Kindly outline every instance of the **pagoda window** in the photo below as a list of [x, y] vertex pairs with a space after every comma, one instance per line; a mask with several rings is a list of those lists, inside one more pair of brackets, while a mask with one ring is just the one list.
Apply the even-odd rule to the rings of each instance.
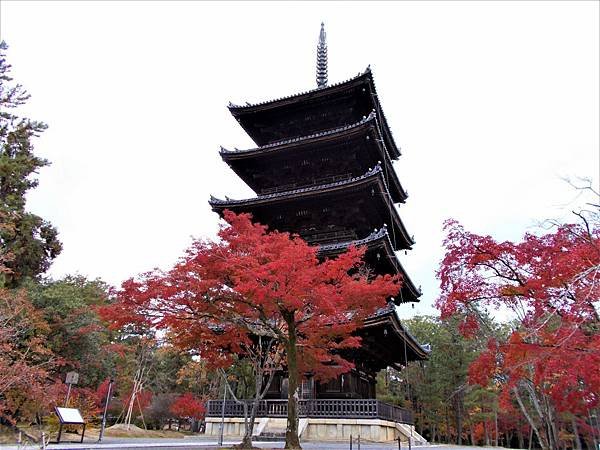
[[309, 216], [310, 212], [308, 211], [310, 210], [304, 209], [296, 212], [296, 216], [299, 217], [305, 217]]

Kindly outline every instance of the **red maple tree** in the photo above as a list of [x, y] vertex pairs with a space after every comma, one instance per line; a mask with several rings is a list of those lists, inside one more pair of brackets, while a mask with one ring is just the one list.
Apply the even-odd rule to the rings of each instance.
[[481, 331], [480, 311], [489, 308], [504, 308], [511, 312], [517, 324], [504, 342], [490, 335], [487, 349], [471, 365], [469, 373], [471, 381], [484, 385], [493, 382], [501, 386], [504, 405], [515, 400], [543, 448], [557, 448], [559, 437], [557, 423], [559, 414], [567, 412], [585, 417], [600, 402], [600, 322], [597, 305], [600, 294], [600, 221], [597, 214], [579, 214], [579, 223], [558, 225], [553, 231], [540, 235], [526, 234], [521, 242], [498, 242], [491, 237], [470, 233], [454, 220], [446, 223], [445, 256], [438, 271], [442, 293], [437, 305], [444, 317], [455, 315], [465, 318], [461, 329], [465, 335], [473, 335]]
[[317, 376], [328, 378], [350, 370], [354, 365], [342, 357], [339, 351], [360, 346], [360, 339], [353, 334], [368, 316], [384, 305], [389, 297], [398, 292], [398, 280], [390, 276], [373, 276], [365, 270], [362, 261], [364, 250], [352, 247], [335, 259], [319, 261], [316, 249], [298, 237], [276, 231], [267, 233], [267, 227], [251, 222], [251, 215], [225, 211], [226, 223], [220, 228], [218, 241], [196, 240], [174, 267], [166, 273], [156, 270], [123, 283], [115, 304], [104, 310], [104, 316], [111, 320], [114, 326], [133, 324], [167, 330], [174, 343], [182, 348], [194, 350], [216, 368], [230, 365], [235, 355], [242, 355], [255, 345], [258, 337], [275, 341], [282, 351], [280, 355], [289, 375], [288, 418], [285, 448], [300, 448], [298, 436], [298, 389], [300, 376], [309, 370]]
[[178, 397], [171, 405], [169, 409], [177, 418], [189, 418], [197, 420], [202, 419], [204, 416], [206, 411], [204, 403], [198, 399], [192, 394], [188, 392]]

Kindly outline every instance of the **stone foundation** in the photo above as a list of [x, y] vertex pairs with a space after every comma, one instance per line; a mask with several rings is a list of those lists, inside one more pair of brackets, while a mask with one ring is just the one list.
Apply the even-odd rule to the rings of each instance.
[[[425, 442], [423, 438], [417, 433], [412, 426], [379, 419], [364, 419], [306, 418], [300, 419], [299, 430], [300, 438], [305, 441], [349, 441], [351, 434], [354, 439], [360, 436], [361, 441], [378, 442], [388, 442], [396, 440], [399, 436], [406, 443], [412, 434], [412, 442], [416, 444]], [[286, 418], [262, 418], [255, 421], [254, 436], [259, 436], [263, 431], [267, 432], [271, 430], [285, 430]], [[224, 436], [241, 438], [244, 434], [244, 418], [225, 418], [224, 425]], [[221, 419], [216, 417], [207, 417], [206, 422], [206, 435], [213, 436], [219, 436]]]

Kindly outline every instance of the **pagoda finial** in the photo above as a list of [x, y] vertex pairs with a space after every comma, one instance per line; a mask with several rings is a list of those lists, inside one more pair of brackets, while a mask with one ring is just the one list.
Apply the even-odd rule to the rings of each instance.
[[325, 87], [328, 81], [327, 72], [327, 54], [326, 33], [324, 28], [324, 24], [322, 21], [317, 50], [316, 79], [317, 85], [319, 87]]

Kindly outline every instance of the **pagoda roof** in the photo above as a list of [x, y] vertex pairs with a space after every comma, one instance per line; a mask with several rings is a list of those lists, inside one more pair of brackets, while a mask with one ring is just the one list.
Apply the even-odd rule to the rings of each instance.
[[375, 111], [373, 111], [367, 116], [355, 123], [303, 136], [277, 141], [260, 146], [247, 149], [241, 149], [229, 150], [220, 146], [220, 154], [224, 160], [229, 160], [238, 157], [246, 157], [250, 155], [261, 154], [279, 150], [283, 147], [289, 147], [304, 144], [308, 142], [312, 143], [313, 141], [332, 136], [336, 136], [358, 128], [366, 124], [373, 123], [376, 117]]
[[408, 196], [401, 184], [391, 163], [391, 156], [383, 142], [377, 117], [376, 112], [372, 111], [369, 115], [356, 123], [304, 136], [279, 141], [253, 148], [229, 150], [221, 146], [220, 151], [221, 158], [234, 169], [237, 174], [253, 189], [257, 192], [258, 188], [242, 169], [236, 166], [236, 162], [254, 160], [274, 154], [280, 154], [293, 151], [296, 156], [300, 150], [314, 150], [316, 143], [342, 141], [357, 133], [368, 133], [370, 129], [375, 135], [373, 141], [378, 149], [385, 166], [393, 196], [395, 201], [404, 203]]
[[377, 185], [379, 191], [372, 191], [379, 193], [377, 197], [383, 200], [389, 211], [394, 235], [398, 234], [400, 240], [394, 239], [395, 249], [410, 249], [415, 242], [408, 233], [393, 204], [384, 177], [383, 171], [380, 165], [377, 165], [361, 176], [331, 183], [306, 187], [283, 192], [260, 195], [254, 198], [237, 200], [228, 198], [222, 200], [211, 195], [209, 203], [215, 212], [220, 212], [229, 208], [245, 207], [245, 209], [298, 199], [308, 197], [312, 198], [325, 194], [344, 191], [373, 183]]
[[355, 76], [339, 82], [322, 87], [318, 87], [308, 90], [268, 100], [252, 103], [246, 102], [246, 105], [238, 105], [230, 102], [228, 108], [235, 117], [238, 114], [257, 111], [276, 107], [301, 100], [308, 96], [315, 97], [326, 95], [338, 90], [343, 90], [350, 85], [360, 84], [371, 72], [370, 65], [365, 71], [359, 73]]
[[397, 159], [401, 154], [399, 149], [395, 143], [379, 101], [372, 72], [369, 65], [365, 71], [345, 81], [274, 99], [245, 105], [237, 105], [229, 102], [228, 109], [254, 141], [261, 146], [270, 142], [263, 139], [260, 132], [251, 127], [244, 119], [258, 113], [270, 111], [277, 109], [284, 109], [288, 106], [309, 102], [346, 93], [361, 85], [367, 85], [373, 108], [378, 116], [388, 151], [393, 158]]
[[[387, 353], [379, 353], [388, 359], [387, 364], [401, 371], [404, 362], [427, 359], [431, 351], [429, 347], [420, 344], [417, 340], [402, 324], [397, 312], [396, 307], [392, 304], [388, 304], [366, 319], [360, 333], [362, 335], [370, 329], [379, 329], [384, 327], [384, 336], [388, 342], [390, 338], [394, 338], [399, 343], [406, 344], [405, 348], [384, 343], [377, 339], [381, 346], [387, 349]], [[363, 342], [368, 339], [363, 338]], [[407, 357], [405, 361], [405, 351]]]
[[368, 250], [383, 249], [385, 253], [385, 256], [397, 274], [402, 275], [402, 288], [399, 293], [399, 297], [394, 298], [394, 303], [398, 304], [408, 302], [418, 302], [422, 292], [415, 285], [404, 268], [393, 250], [393, 246], [386, 226], [385, 225], [379, 229], [374, 231], [368, 236], [362, 239], [330, 244], [319, 245], [319, 256], [331, 256], [336, 255], [344, 251], [352, 245], [356, 247], [366, 246]]

